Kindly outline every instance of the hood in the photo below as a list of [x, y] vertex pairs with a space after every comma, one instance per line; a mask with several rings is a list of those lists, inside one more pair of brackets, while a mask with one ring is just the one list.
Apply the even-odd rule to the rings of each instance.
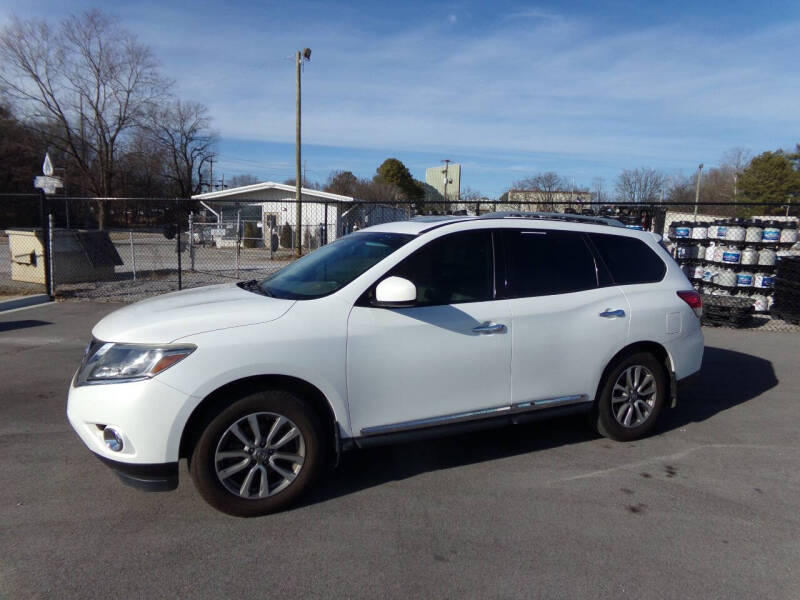
[[234, 284], [222, 284], [170, 293], [135, 303], [114, 312], [104, 318], [92, 329], [94, 338], [105, 341], [136, 343], [168, 343], [189, 335], [215, 330], [267, 322], [277, 319], [288, 311], [296, 301], [268, 297], [247, 291]]

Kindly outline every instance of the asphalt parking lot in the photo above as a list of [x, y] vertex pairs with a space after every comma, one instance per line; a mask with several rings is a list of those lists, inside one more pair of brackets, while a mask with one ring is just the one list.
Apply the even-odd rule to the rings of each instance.
[[219, 514], [199, 499], [183, 466], [179, 490], [149, 495], [123, 486], [109, 470], [89, 454], [65, 420], [66, 391], [94, 323], [116, 305], [70, 302], [0, 314], [0, 374], [3, 384], [0, 407], [0, 598], [184, 597], [201, 598], [239, 597], [618, 598], [800, 598], [800, 339], [799, 334], [707, 329], [703, 377], [663, 419], [656, 436], [623, 445], [591, 435], [580, 420], [565, 419], [428, 442], [349, 453], [316, 494], [295, 510], [247, 521]]

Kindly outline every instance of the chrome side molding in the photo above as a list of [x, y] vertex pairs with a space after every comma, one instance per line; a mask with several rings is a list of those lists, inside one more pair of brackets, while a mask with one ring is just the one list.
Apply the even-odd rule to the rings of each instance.
[[571, 395], [525, 402], [514, 405], [515, 407], [520, 409], [525, 408], [544, 408], [554, 406], [560, 406], [577, 403], [588, 402], [589, 400], [588, 396], [584, 394], [580, 394], [578, 395]]
[[578, 394], [523, 402], [512, 405], [507, 405], [421, 419], [391, 424], [367, 427], [360, 430], [361, 435], [366, 436], [393, 433], [461, 422], [534, 411], [561, 406], [583, 403], [591, 401], [586, 394]]

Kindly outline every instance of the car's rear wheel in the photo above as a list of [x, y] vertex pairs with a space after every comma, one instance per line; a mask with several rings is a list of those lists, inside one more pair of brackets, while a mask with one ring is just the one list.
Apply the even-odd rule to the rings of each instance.
[[322, 464], [325, 445], [322, 441], [324, 434], [320, 421], [313, 409], [292, 393], [284, 391], [266, 391], [251, 394], [233, 403], [211, 420], [200, 435], [191, 457], [190, 472], [197, 488], [208, 503], [226, 513], [238, 516], [254, 516], [266, 514], [285, 508], [311, 487], [318, 477]]
[[635, 353], [621, 360], [612, 368], [604, 383], [596, 408], [596, 426], [599, 433], [604, 436], [619, 441], [628, 441], [640, 438], [648, 434], [654, 426], [664, 405], [666, 392], [666, 380], [663, 365], [650, 353]]

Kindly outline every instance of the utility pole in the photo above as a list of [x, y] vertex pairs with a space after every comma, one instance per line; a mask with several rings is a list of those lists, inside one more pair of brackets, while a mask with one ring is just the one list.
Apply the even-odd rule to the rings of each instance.
[[449, 204], [447, 194], [447, 189], [449, 177], [449, 163], [452, 161], [449, 159], [445, 159], [441, 162], [445, 162], [444, 177], [444, 185], [443, 189], [444, 203], [444, 213], [449, 215]]
[[696, 185], [696, 194], [695, 201], [694, 214], [695, 220], [698, 213], [699, 198], [700, 188], [701, 175], [703, 167], [703, 163], [699, 163]]
[[298, 258], [302, 253], [302, 194], [301, 190], [302, 184], [301, 161], [301, 68], [304, 61], [310, 61], [311, 51], [308, 47], [296, 53], [296, 248], [295, 253]]
[[212, 156], [209, 160], [210, 168], [210, 177], [209, 192], [213, 192], [214, 190], [213, 169], [213, 158]]

